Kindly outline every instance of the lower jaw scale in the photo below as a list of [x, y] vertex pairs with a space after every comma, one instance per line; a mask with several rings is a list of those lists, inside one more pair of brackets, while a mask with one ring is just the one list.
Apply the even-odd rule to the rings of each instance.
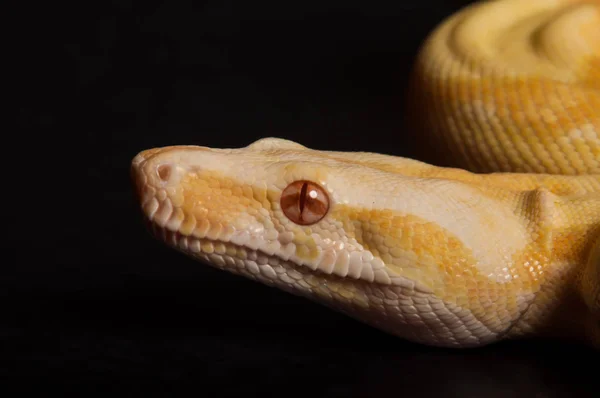
[[[213, 227], [205, 220], [197, 220], [193, 223], [195, 227], [190, 229], [190, 233], [183, 234], [176, 228], [183, 223], [174, 219], [185, 218], [180, 210], [172, 205], [168, 198], [159, 201], [155, 198], [147, 202], [152, 203], [151, 212], [145, 211], [147, 222], [151, 223], [151, 230], [156, 237], [170, 246], [191, 256], [202, 259], [220, 268], [227, 268], [227, 264], [233, 264], [237, 261], [244, 261], [248, 260], [256, 262], [258, 266], [264, 266], [286, 262], [296, 268], [306, 268], [306, 271], [319, 274], [388, 285], [393, 283], [381, 260], [374, 260], [370, 252], [352, 252], [337, 256], [331, 248], [324, 248], [320, 259], [312, 264], [297, 264], [289, 260], [294, 256], [297, 247], [292, 243], [283, 246], [278, 240], [265, 242], [258, 237], [245, 234], [238, 235], [218, 226]], [[238, 260], [225, 261], [227, 257]], [[280, 256], [274, 256], [275, 252], [279, 252]]]

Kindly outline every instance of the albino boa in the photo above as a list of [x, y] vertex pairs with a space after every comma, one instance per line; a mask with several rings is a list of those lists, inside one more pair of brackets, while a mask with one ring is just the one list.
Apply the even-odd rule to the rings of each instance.
[[428, 134], [438, 153], [450, 154], [456, 168], [437, 167], [415, 160], [365, 152], [348, 153], [312, 150], [290, 141], [268, 137], [240, 149], [216, 149], [194, 146], [176, 146], [144, 150], [133, 159], [132, 173], [143, 212], [155, 234], [174, 247], [213, 266], [309, 298], [402, 338], [430, 345], [454, 347], [474, 347], [509, 338], [549, 336], [600, 344], [600, 28], [600, 4], [573, 0], [499, 0], [470, 6], [447, 19], [428, 37], [417, 60], [409, 100], [412, 125]]

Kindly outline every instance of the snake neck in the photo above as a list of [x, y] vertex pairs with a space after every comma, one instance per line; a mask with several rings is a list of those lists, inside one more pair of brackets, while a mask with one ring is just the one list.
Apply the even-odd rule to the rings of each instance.
[[[531, 236], [531, 259], [522, 264], [529, 268], [530, 276], [539, 283], [539, 288], [529, 306], [517, 323], [506, 332], [512, 337], [534, 334], [555, 337], [567, 337], [589, 342], [590, 332], [590, 323], [594, 322], [597, 303], [591, 305], [589, 298], [593, 296], [588, 292], [597, 287], [599, 275], [589, 271], [592, 258], [600, 246], [600, 197], [597, 192], [571, 193], [567, 195], [560, 195], [553, 193], [545, 186], [537, 189], [519, 194], [515, 214], [528, 226]], [[592, 334], [598, 333], [595, 325]]]

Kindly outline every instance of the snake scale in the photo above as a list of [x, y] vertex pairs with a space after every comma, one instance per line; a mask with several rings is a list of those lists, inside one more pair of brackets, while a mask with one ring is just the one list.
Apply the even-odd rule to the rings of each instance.
[[309, 299], [406, 340], [433, 346], [462, 348], [482, 346], [507, 339], [548, 338], [600, 346], [600, 2], [568, 0], [499, 0], [474, 3], [447, 18], [429, 34], [418, 53], [408, 93], [410, 125], [423, 133], [430, 145], [426, 150], [452, 159], [453, 165], [434, 165], [430, 162], [375, 153], [322, 151], [280, 138], [263, 138], [243, 148], [213, 148], [189, 145], [158, 147], [138, 153], [130, 168], [139, 203], [149, 227], [160, 240], [182, 252], [212, 266]]

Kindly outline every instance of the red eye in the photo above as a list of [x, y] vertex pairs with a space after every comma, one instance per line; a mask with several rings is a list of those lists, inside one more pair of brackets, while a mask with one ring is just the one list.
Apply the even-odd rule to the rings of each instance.
[[324, 189], [319, 185], [309, 181], [295, 181], [287, 186], [283, 191], [281, 197], [280, 202], [282, 210], [286, 216], [293, 222], [300, 225], [310, 225], [315, 223], [322, 219], [326, 214], [329, 208], [330, 204], [328, 196]]

